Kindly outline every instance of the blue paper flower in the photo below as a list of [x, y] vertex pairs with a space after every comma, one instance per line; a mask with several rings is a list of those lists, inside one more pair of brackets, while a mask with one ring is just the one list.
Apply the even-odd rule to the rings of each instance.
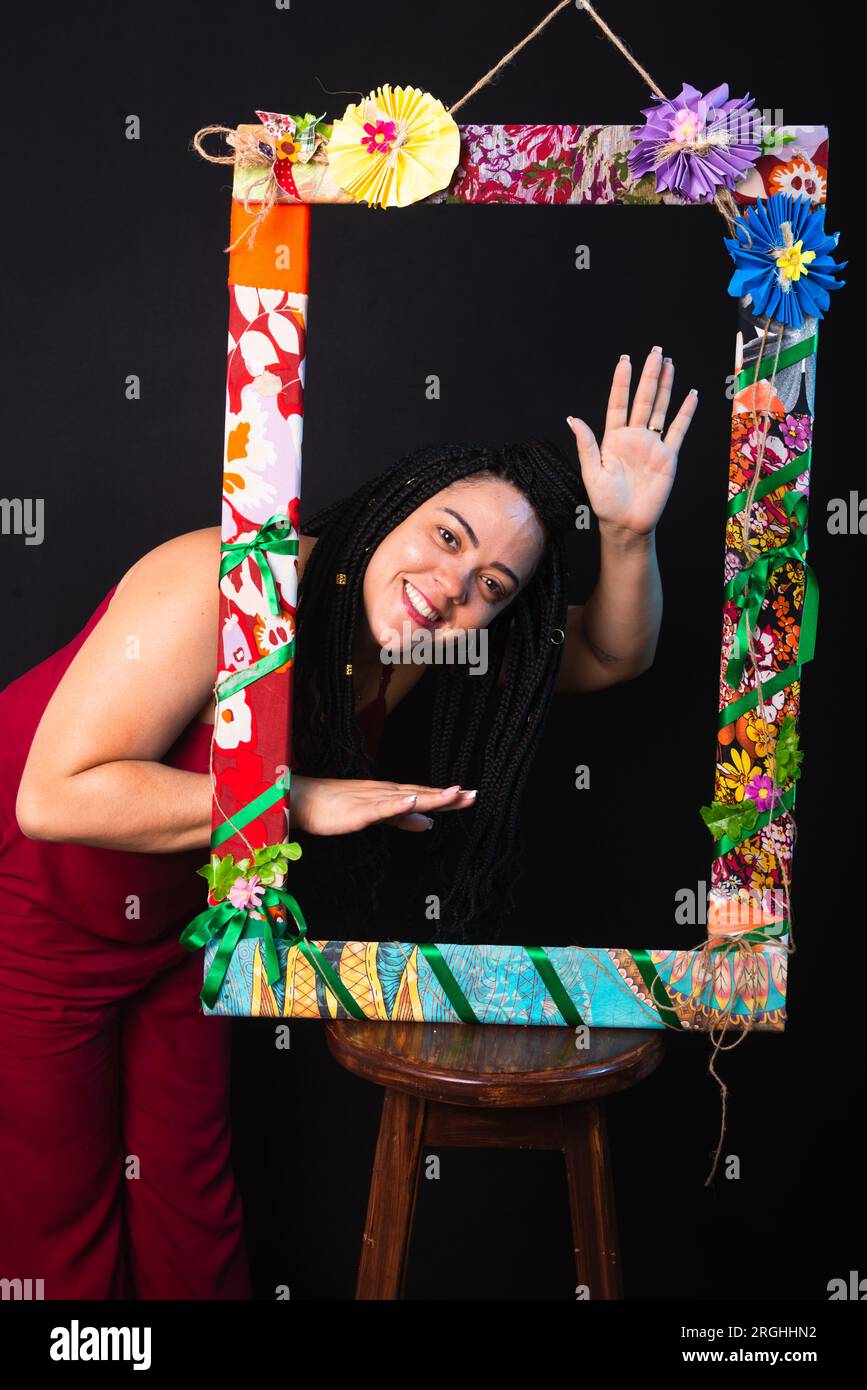
[[824, 228], [825, 207], [813, 209], [810, 200], [779, 193], [768, 199], [759, 199], [746, 218], [736, 218], [737, 238], [724, 240], [736, 267], [727, 292], [736, 297], [751, 296], [753, 314], [767, 316], [786, 326], [799, 328], [807, 315], [821, 319], [830, 302], [829, 291], [841, 288], [845, 282], [834, 279], [848, 262], [836, 263], [829, 253], [837, 245], [839, 234], [826, 234]]

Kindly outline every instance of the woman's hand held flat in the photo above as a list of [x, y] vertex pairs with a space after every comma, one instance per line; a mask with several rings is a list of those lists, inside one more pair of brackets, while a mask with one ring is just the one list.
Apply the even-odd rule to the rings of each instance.
[[420, 785], [371, 780], [328, 778], [313, 778], [296, 775], [292, 779], [291, 820], [292, 828], [319, 835], [335, 835], [355, 832], [375, 823], [386, 823], [405, 830], [417, 831], [429, 829], [434, 822], [424, 812], [466, 809], [474, 804], [475, 792], [464, 790], [457, 786], [443, 789]]

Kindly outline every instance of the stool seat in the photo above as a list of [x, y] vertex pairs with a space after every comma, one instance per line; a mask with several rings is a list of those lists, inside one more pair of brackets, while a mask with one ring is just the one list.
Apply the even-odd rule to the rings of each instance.
[[622, 1297], [613, 1189], [602, 1098], [636, 1084], [657, 1068], [665, 1053], [665, 1034], [661, 1031], [520, 1026], [338, 1021], [326, 1024], [326, 1042], [333, 1056], [346, 1070], [383, 1088], [383, 1107], [372, 1174], [356, 1291], [356, 1299], [396, 1299], [403, 1294], [423, 1152], [451, 1147], [484, 1147], [560, 1150], [565, 1162], [579, 1298], [616, 1299]]
[[348, 1071], [373, 1083], [425, 1099], [466, 1106], [506, 1108], [568, 1104], [612, 1094], [630, 1087], [650, 1074], [661, 1062], [664, 1049], [664, 1030], [586, 1029], [587, 1048], [577, 1048], [574, 1030], [563, 1027], [360, 1022], [352, 1021], [330, 1022], [326, 1027], [327, 1044], [334, 1058]]

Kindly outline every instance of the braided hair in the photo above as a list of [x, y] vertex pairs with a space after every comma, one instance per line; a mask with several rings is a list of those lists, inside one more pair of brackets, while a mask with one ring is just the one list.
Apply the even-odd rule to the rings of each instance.
[[[410, 452], [348, 497], [318, 512], [301, 526], [302, 533], [318, 538], [306, 562], [298, 593], [294, 736], [300, 769], [305, 775], [371, 778], [374, 765], [357, 737], [350, 675], [355, 622], [364, 622], [363, 581], [368, 560], [386, 536], [425, 501], [448, 486], [479, 477], [494, 477], [509, 482], [530, 501], [546, 535], [544, 551], [531, 579], [488, 626], [488, 670], [471, 678], [467, 663], [436, 665], [430, 748], [430, 776], [432, 786], [475, 786], [479, 790], [473, 809], [437, 818], [424, 840], [438, 865], [454, 864], [440, 909], [440, 937], [450, 940], [464, 939], [469, 923], [496, 931], [496, 914], [509, 900], [515, 879], [521, 798], [554, 688], [563, 649], [552, 634], [566, 629], [567, 607], [564, 538], [574, 525], [576, 506], [583, 493], [578, 468], [551, 442], [536, 439], [500, 447], [461, 445], [427, 446]], [[374, 908], [385, 877], [386, 827], [375, 825], [349, 836], [328, 837], [328, 884], [343, 885], [347, 909]], [[503, 688], [496, 684], [510, 638]]]

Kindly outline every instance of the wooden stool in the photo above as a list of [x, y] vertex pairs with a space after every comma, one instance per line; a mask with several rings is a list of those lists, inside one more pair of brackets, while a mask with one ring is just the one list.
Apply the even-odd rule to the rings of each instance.
[[592, 1300], [622, 1298], [614, 1201], [602, 1098], [632, 1086], [654, 1071], [664, 1055], [664, 1034], [654, 1030], [590, 1029], [590, 1047], [578, 1051], [572, 1028], [338, 1021], [325, 1026], [331, 1055], [347, 1070], [385, 1089], [355, 1296], [360, 1300], [386, 1300], [402, 1298], [423, 1152], [438, 1147], [489, 1147], [561, 1150], [565, 1159], [578, 1283], [587, 1286]]

